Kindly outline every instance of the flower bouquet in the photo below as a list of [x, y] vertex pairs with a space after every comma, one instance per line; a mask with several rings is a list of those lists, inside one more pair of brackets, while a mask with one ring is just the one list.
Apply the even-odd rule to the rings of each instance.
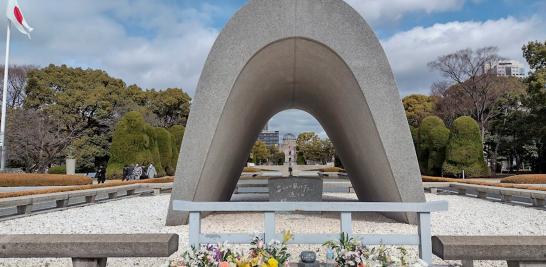
[[326, 256], [328, 260], [333, 260], [336, 266], [359, 267], [424, 267], [429, 266], [421, 260], [411, 261], [410, 262], [407, 250], [401, 246], [397, 248], [398, 255], [392, 255], [394, 254], [392, 250], [382, 245], [377, 247], [371, 247], [371, 248], [364, 246], [358, 241], [349, 236], [348, 234], [342, 233], [339, 240], [329, 241], [326, 242], [322, 245], [327, 248]]
[[292, 239], [292, 234], [288, 231], [283, 232], [283, 241], [273, 240], [266, 245], [261, 237], [255, 237], [250, 244], [250, 247], [246, 253], [243, 251], [235, 252], [224, 244], [222, 245], [208, 245], [197, 248], [193, 248], [187, 251], [183, 252], [181, 260], [167, 263], [164, 267], [255, 267], [275, 267], [288, 265], [288, 260], [290, 256], [288, 252], [287, 245], [288, 241]]

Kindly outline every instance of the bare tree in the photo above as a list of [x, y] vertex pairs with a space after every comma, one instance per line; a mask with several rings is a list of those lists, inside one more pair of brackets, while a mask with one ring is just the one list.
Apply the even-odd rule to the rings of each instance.
[[78, 137], [76, 131], [64, 128], [55, 119], [41, 111], [33, 109], [15, 109], [10, 115], [9, 124], [9, 128], [7, 132], [8, 158], [11, 162], [24, 167], [27, 172], [45, 172], [48, 166], [64, 155], [65, 149]]
[[495, 47], [486, 47], [475, 50], [467, 49], [458, 51], [452, 54], [441, 56], [436, 60], [428, 64], [431, 69], [439, 71], [444, 77], [449, 79], [450, 83], [456, 86], [456, 90], [459, 97], [454, 101], [462, 101], [454, 104], [459, 105], [463, 108], [468, 108], [469, 114], [477, 120], [479, 124], [483, 141], [484, 139], [488, 121], [495, 115], [492, 111], [498, 97], [504, 93], [495, 87], [495, 75], [491, 74], [488, 70], [502, 59], [497, 53], [498, 49]]
[[[14, 65], [9, 67], [8, 90], [8, 108], [18, 108], [22, 106], [25, 98], [25, 88], [27, 80], [27, 73], [32, 70], [37, 68], [35, 66], [27, 65]], [[0, 74], [4, 73], [4, 66], [0, 66]], [[3, 80], [0, 83], [0, 89], [3, 89]], [[3, 75], [1, 77], [0, 79], [3, 79]]]

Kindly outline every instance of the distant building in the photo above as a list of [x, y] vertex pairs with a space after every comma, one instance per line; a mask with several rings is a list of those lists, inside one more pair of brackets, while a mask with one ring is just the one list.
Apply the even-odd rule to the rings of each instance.
[[275, 145], [279, 145], [279, 131], [272, 131], [268, 130], [268, 126], [266, 123], [266, 125], [258, 137], [258, 140], [263, 142], [267, 145], [270, 146]]
[[526, 76], [526, 74], [525, 69], [523, 64], [515, 60], [502, 60], [504, 61], [499, 61], [496, 65], [490, 66], [486, 70], [498, 76], [507, 77], [511, 76], [514, 77], [522, 78]]
[[290, 133], [286, 133], [283, 137], [282, 143], [280, 147], [280, 149], [285, 155], [285, 164], [289, 164], [295, 162], [296, 162], [296, 136]]

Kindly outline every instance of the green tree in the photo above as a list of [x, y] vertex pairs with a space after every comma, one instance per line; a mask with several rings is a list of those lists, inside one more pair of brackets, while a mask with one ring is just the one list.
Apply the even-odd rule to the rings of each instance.
[[404, 97], [402, 101], [405, 111], [408, 122], [412, 127], [418, 127], [423, 119], [434, 114], [435, 102], [434, 97], [430, 96], [414, 94], [409, 96]]
[[149, 100], [148, 109], [152, 111], [156, 116], [158, 120], [158, 126], [167, 128], [176, 125], [181, 125], [185, 126], [189, 115], [191, 97], [181, 89], [177, 88], [170, 88], [162, 91], [155, 91], [153, 90], [148, 92], [147, 96]]
[[546, 173], [546, 40], [542, 43], [537, 41], [529, 43], [523, 47], [523, 54], [526, 60], [529, 64], [532, 70], [529, 76], [525, 81], [528, 87], [527, 92], [527, 97], [525, 101], [525, 105], [529, 113], [527, 128], [533, 134], [537, 152], [534, 161], [534, 169], [539, 172]]
[[277, 145], [271, 145], [273, 146], [269, 146], [269, 157], [268, 161], [273, 164], [276, 165], [283, 165], [285, 160], [285, 154], [281, 151], [279, 149]]
[[536, 41], [532, 41], [522, 47], [524, 57], [530, 66], [532, 70], [537, 70], [546, 69], [546, 41], [542, 42]]
[[444, 122], [438, 116], [429, 116], [424, 118], [418, 130], [418, 157], [422, 174], [423, 173], [429, 175], [440, 175], [443, 162], [445, 158], [445, 148], [447, 144], [447, 140], [449, 137], [449, 131], [445, 126]]
[[321, 140], [321, 160], [323, 164], [325, 164], [332, 161], [335, 162], [335, 149], [333, 144], [329, 138], [325, 138]]
[[25, 91], [26, 97], [22, 108], [38, 110], [55, 121], [61, 132], [70, 137], [71, 144], [62, 151], [66, 156], [77, 158], [80, 163], [92, 168], [97, 159], [107, 158], [114, 125], [122, 115], [135, 106], [134, 101], [128, 96], [125, 84], [122, 80], [110, 77], [105, 71], [85, 69], [51, 65], [41, 69], [35, 69], [28, 72]]
[[489, 175], [489, 170], [485, 163], [483, 153], [483, 147], [480, 134], [480, 129], [478, 123], [472, 118], [467, 116], [463, 116], [454, 121], [446, 153], [446, 160], [443, 166], [443, 173], [448, 176], [460, 177], [464, 169], [466, 177], [481, 177]]
[[268, 154], [270, 154], [269, 150], [267, 146], [264, 142], [258, 140], [254, 145], [251, 152], [252, 152], [252, 157], [255, 163], [259, 165], [266, 163], [270, 155]]

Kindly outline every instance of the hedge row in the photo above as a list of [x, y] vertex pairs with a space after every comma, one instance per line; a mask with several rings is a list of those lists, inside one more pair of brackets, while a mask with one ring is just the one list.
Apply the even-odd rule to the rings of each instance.
[[118, 179], [122, 178], [124, 166], [136, 164], [147, 166], [151, 163], [155, 166], [159, 176], [174, 175], [178, 158], [179, 151], [184, 133], [184, 127], [180, 126], [174, 126], [170, 129], [158, 128], [153, 127], [146, 123], [141, 113], [137, 112], [129, 112], [119, 121], [113, 134], [112, 143], [110, 150], [110, 157], [106, 171], [108, 179]]
[[48, 174], [26, 173], [0, 173], [0, 187], [9, 187], [32, 186], [60, 186], [83, 185], [92, 184], [92, 179], [88, 177], [84, 176], [72, 175]]
[[528, 174], [524, 175], [517, 175], [508, 177], [501, 179], [501, 183], [525, 184], [546, 184], [546, 174]]
[[93, 189], [106, 188], [118, 186], [134, 184], [151, 183], [170, 183], [174, 181], [174, 177], [164, 177], [162, 178], [153, 179], [130, 181], [126, 181], [122, 182], [121, 180], [117, 181], [112, 181], [107, 183], [101, 184], [94, 184], [78, 186], [72, 186], [64, 188], [41, 189], [37, 190], [32, 190], [13, 192], [0, 193], [0, 199], [5, 198], [25, 196], [42, 194], [55, 193], [75, 191]]
[[506, 188], [521, 189], [533, 190], [542, 191], [546, 191], [546, 187], [531, 186], [514, 184], [499, 183], [471, 180], [458, 179], [450, 178], [437, 177], [427, 176], [422, 176], [422, 182], [449, 182], [467, 184], [487, 186]]

